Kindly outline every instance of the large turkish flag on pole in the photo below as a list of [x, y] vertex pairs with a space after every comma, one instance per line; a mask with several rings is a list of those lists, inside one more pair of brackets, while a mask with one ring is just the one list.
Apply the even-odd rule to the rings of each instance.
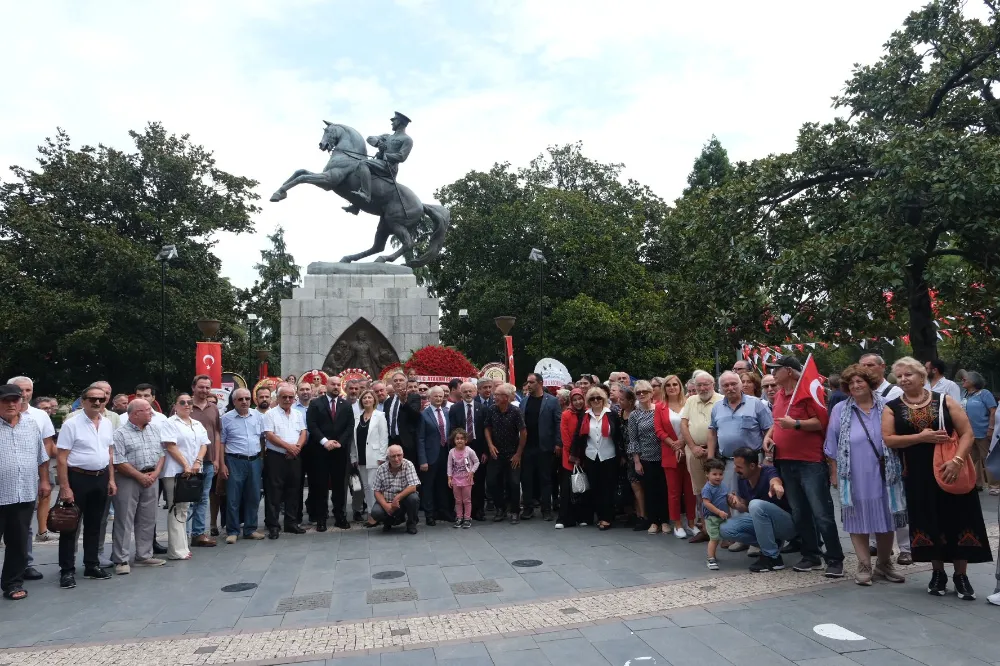
[[789, 403], [789, 411], [793, 405], [805, 400], [812, 401], [812, 405], [816, 411], [820, 420], [825, 428], [829, 420], [829, 416], [826, 404], [826, 397], [823, 385], [824, 379], [820, 374], [811, 354], [809, 354]]
[[222, 370], [222, 345], [218, 342], [198, 342], [196, 346], [196, 352], [195, 365], [196, 375], [204, 374], [212, 378], [212, 388], [221, 388]]

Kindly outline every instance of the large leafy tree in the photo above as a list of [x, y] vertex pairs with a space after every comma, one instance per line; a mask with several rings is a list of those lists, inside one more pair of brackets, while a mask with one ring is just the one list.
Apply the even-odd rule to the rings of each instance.
[[72, 147], [69, 135], [61, 130], [39, 148], [37, 169], [13, 166], [13, 180], [0, 184], [0, 279], [8, 287], [0, 304], [0, 320], [4, 321], [5, 343], [0, 350], [0, 375], [25, 373], [37, 379], [46, 392], [75, 391], [100, 377], [125, 390], [142, 381], [159, 381], [161, 268], [154, 258], [164, 244], [176, 244], [179, 256], [166, 270], [166, 364], [169, 383], [185, 386], [194, 370], [193, 345], [199, 335], [195, 322], [200, 318], [217, 318], [223, 322], [223, 336], [232, 334], [235, 322], [234, 292], [228, 281], [219, 276], [220, 262], [211, 251], [217, 231], [250, 231], [256, 181], [219, 170], [211, 153], [185, 136], [170, 135], [160, 124], [152, 123], [142, 132], [129, 132], [136, 147], [129, 153], [105, 145]]
[[[667, 307], [661, 284], [645, 264], [649, 238], [656, 233], [666, 214], [666, 205], [643, 184], [620, 181], [621, 165], [598, 163], [586, 157], [578, 144], [551, 148], [527, 167], [515, 170], [508, 164], [496, 164], [489, 172], [472, 172], [438, 192], [439, 201], [451, 207], [453, 224], [441, 260], [425, 269], [428, 286], [441, 298], [443, 311], [441, 337], [445, 343], [458, 346], [477, 364], [503, 359], [500, 333], [492, 320], [499, 315], [517, 316], [514, 332], [516, 369], [522, 378], [540, 357], [549, 356], [562, 360], [575, 372], [607, 372], [621, 365], [638, 374], [650, 373], [675, 360], [683, 344], [667, 344], [670, 334], [660, 317]], [[541, 265], [527, 260], [533, 247], [541, 250], [547, 261]], [[458, 317], [461, 309], [469, 311], [467, 321]], [[539, 311], [540, 301], [544, 327], [544, 346]], [[539, 270], [542, 274], [542, 297], [539, 293]]]
[[792, 318], [792, 328], [840, 333], [852, 338], [897, 334], [907, 329], [915, 355], [924, 359], [936, 358], [938, 338], [930, 292], [938, 287], [949, 299], [993, 317], [1000, 277], [1000, 104], [996, 97], [1000, 73], [1000, 17], [994, 0], [985, 0], [986, 20], [967, 17], [961, 0], [937, 0], [912, 13], [886, 43], [883, 57], [874, 65], [858, 66], [835, 104], [848, 114], [829, 123], [804, 125], [794, 152], [755, 162], [749, 183], [762, 193], [758, 216], [782, 250], [772, 270], [772, 290], [782, 311]]

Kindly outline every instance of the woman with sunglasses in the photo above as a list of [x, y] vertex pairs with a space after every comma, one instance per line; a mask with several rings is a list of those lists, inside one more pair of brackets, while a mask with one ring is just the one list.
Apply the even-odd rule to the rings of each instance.
[[653, 391], [652, 398], [652, 403], [655, 405], [660, 403], [663, 399], [663, 386], [666, 380], [662, 377], [653, 377], [650, 382]]
[[[696, 503], [692, 483], [685, 456], [685, 444], [680, 435], [681, 429], [681, 412], [685, 404], [681, 380], [675, 375], [669, 375], [663, 382], [662, 400], [655, 405], [655, 424], [656, 432], [661, 444], [661, 462], [666, 483], [668, 510], [674, 536], [678, 538], [688, 538], [695, 536], [695, 511]], [[687, 527], [683, 526], [681, 520], [681, 504], [683, 498]]]
[[628, 453], [632, 458], [636, 473], [640, 476], [645, 498], [646, 519], [650, 522], [646, 533], [655, 534], [661, 531], [668, 531], [666, 486], [662, 463], [661, 441], [657, 435], [655, 421], [655, 412], [652, 402], [652, 386], [646, 380], [640, 380], [635, 387], [638, 404], [629, 419], [629, 446]]
[[610, 409], [608, 398], [604, 390], [598, 386], [587, 390], [586, 401], [588, 406], [582, 426], [581, 434], [586, 433], [587, 439], [583, 462], [590, 486], [599, 529], [606, 530], [610, 528], [614, 515], [614, 505], [617, 486], [617, 470], [619, 453], [622, 449], [624, 442], [620, 419], [616, 413]]
[[167, 558], [173, 560], [186, 560], [191, 558], [186, 530], [189, 503], [174, 503], [174, 492], [177, 475], [189, 476], [202, 472], [203, 462], [209, 443], [208, 434], [203, 425], [191, 417], [193, 399], [189, 394], [183, 393], [176, 398], [174, 413], [163, 427], [162, 437], [167, 452], [161, 476], [164, 486], [164, 493], [168, 507], [167, 531], [168, 537]]
[[[626, 480], [632, 490], [634, 501], [633, 506], [635, 514], [635, 523], [632, 531], [644, 531], [648, 529], [649, 524], [645, 516], [645, 501], [640, 476], [636, 473], [634, 465], [630, 463], [628, 455], [622, 457], [621, 464], [625, 471]], [[632, 388], [622, 389], [620, 415], [624, 440], [624, 447], [627, 452], [629, 448], [629, 439], [628, 420], [635, 408], [636, 402], [636, 397]]]

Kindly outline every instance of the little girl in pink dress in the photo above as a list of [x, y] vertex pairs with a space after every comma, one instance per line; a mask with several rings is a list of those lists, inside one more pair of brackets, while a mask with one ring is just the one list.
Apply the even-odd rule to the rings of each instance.
[[480, 464], [477, 454], [473, 449], [467, 446], [467, 433], [461, 429], [454, 429], [450, 436], [452, 447], [448, 455], [447, 468], [448, 484], [453, 490], [455, 501], [455, 510], [457, 518], [453, 527], [466, 529], [472, 527], [471, 512], [471, 497], [474, 475]]

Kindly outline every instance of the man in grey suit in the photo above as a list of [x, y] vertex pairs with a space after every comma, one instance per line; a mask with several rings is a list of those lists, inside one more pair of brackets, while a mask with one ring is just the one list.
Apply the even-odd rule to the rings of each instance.
[[542, 375], [538, 373], [532, 373], [527, 376], [526, 385], [528, 393], [521, 405], [527, 431], [527, 442], [524, 450], [521, 479], [524, 504], [521, 516], [522, 520], [532, 519], [534, 511], [532, 504], [537, 483], [539, 488], [542, 516], [545, 521], [553, 520], [551, 509], [552, 499], [552, 477], [551, 472], [554, 456], [561, 453], [561, 407], [556, 397], [544, 391]]

